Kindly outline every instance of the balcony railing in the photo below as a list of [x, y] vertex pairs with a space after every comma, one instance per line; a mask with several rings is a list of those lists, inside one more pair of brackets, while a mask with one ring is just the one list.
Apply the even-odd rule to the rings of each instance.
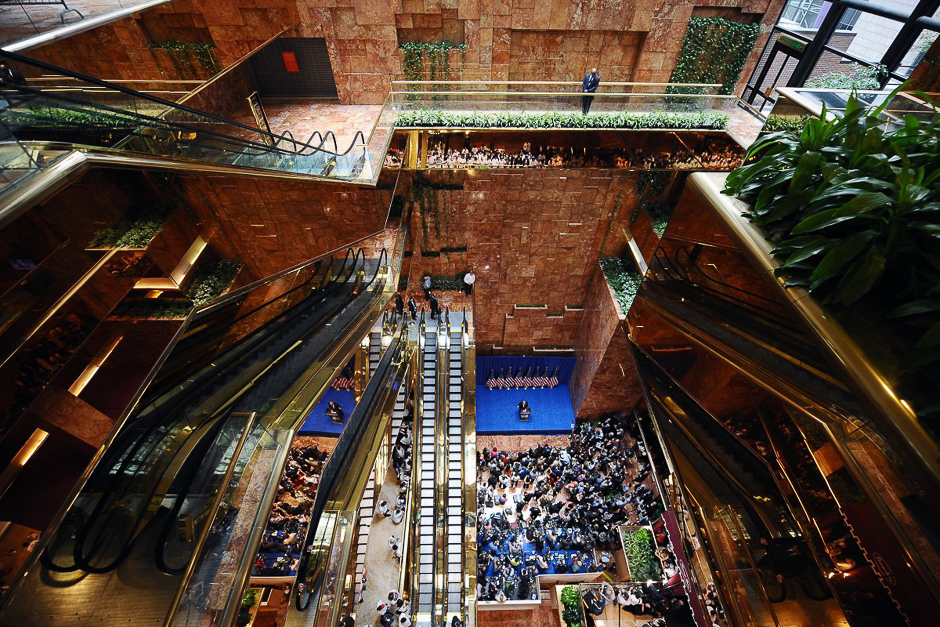
[[[581, 93], [581, 82], [507, 81], [393, 81], [393, 88], [386, 106], [394, 110], [398, 128], [535, 128], [650, 129], [689, 129], [720, 130], [727, 126], [732, 115], [745, 114], [752, 109], [735, 96], [719, 94], [720, 84], [611, 82], [602, 84], [596, 93]], [[589, 115], [581, 114], [584, 96], [592, 98]]]

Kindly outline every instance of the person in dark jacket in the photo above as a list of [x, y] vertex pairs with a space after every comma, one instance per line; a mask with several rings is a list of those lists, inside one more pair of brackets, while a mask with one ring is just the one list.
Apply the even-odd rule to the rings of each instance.
[[441, 310], [439, 306], [439, 302], [437, 298], [434, 294], [430, 294], [429, 298], [430, 300], [430, 305], [431, 319], [436, 319], [439, 314], [440, 314]]
[[[596, 92], [600, 82], [599, 74], [597, 72], [597, 68], [593, 68], [584, 78], [582, 84], [582, 92], [586, 94], [592, 94]], [[582, 113], [586, 116], [589, 112], [594, 96], [584, 95], [586, 96], [582, 96]]]
[[403, 316], [404, 308], [404, 302], [402, 297], [400, 293], [395, 293], [395, 310], [398, 317], [400, 318]]
[[417, 308], [416, 301], [412, 298], [408, 298], [408, 307], [411, 317], [413, 321], [417, 319]]

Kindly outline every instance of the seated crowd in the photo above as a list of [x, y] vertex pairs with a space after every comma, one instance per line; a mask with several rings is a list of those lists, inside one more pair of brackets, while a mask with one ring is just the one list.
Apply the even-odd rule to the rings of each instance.
[[324, 462], [329, 453], [315, 444], [311, 446], [292, 447], [279, 486], [277, 496], [265, 530], [259, 554], [256, 560], [254, 576], [269, 577], [284, 577], [296, 572], [309, 522], [309, 515], [320, 480]]
[[616, 527], [621, 524], [632, 524], [658, 517], [661, 510], [657, 498], [643, 482], [651, 474], [646, 454], [636, 432], [632, 433], [624, 416], [617, 415], [578, 426], [565, 447], [539, 445], [526, 451], [514, 452], [485, 448], [477, 453], [479, 473], [478, 506], [479, 527], [478, 590], [481, 600], [504, 600], [538, 598], [537, 575], [545, 573], [579, 573], [600, 571], [613, 564], [611, 553], [617, 546]]
[[[584, 148], [577, 150], [573, 147], [543, 146], [533, 149], [530, 143], [525, 143], [520, 151], [510, 151], [490, 145], [466, 146], [462, 148], [451, 148], [438, 141], [427, 153], [427, 168], [456, 168], [479, 167], [504, 168], [535, 168], [539, 167], [645, 169], [732, 170], [741, 165], [744, 151], [731, 142], [709, 139], [704, 144], [705, 148], [697, 153], [684, 149], [644, 152], [643, 148]], [[402, 152], [391, 148], [385, 158], [386, 167], [402, 167]]]

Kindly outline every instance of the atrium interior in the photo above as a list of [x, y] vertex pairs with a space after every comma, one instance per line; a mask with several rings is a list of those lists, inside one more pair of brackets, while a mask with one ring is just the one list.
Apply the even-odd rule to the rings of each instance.
[[935, 625], [940, 601], [940, 0], [0, 0], [0, 494], [0, 627], [744, 627]]

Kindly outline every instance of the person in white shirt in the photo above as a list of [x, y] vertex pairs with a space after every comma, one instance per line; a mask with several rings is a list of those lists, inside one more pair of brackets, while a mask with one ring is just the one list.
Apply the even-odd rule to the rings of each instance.
[[392, 519], [394, 524], [399, 524], [403, 521], [404, 513], [404, 509], [398, 508], [392, 513]]
[[399, 544], [400, 541], [401, 540], [394, 535], [390, 535], [388, 539], [388, 543], [390, 547], [390, 548], [395, 546]]
[[467, 296], [471, 296], [476, 277], [472, 270], [469, 270], [464, 276], [463, 283], [464, 281], [464, 291]]

